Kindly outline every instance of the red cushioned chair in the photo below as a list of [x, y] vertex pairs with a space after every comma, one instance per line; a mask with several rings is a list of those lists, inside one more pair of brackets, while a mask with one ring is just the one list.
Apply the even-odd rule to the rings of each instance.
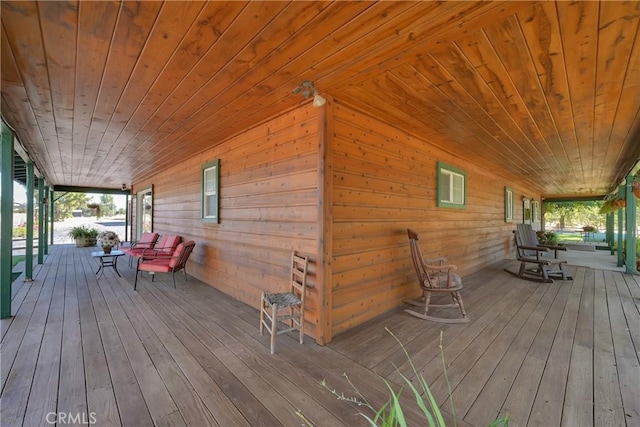
[[145, 249], [154, 247], [159, 237], [159, 233], [150, 232], [146, 232], [141, 235], [140, 239], [136, 242], [131, 242], [130, 246], [126, 247], [119, 248], [124, 252], [128, 254], [133, 257], [137, 255], [132, 254], [140, 253]]
[[163, 235], [156, 243], [155, 245], [145, 248], [137, 249], [127, 253], [131, 254], [130, 263], [130, 267], [132, 264], [132, 259], [135, 258], [139, 259], [143, 256], [153, 256], [157, 255], [166, 256], [172, 256], [176, 248], [181, 241], [181, 237], [177, 235]]
[[[183, 270], [185, 275], [185, 279], [187, 278], [186, 267], [186, 263], [195, 245], [194, 241], [179, 243], [172, 256], [160, 253], [151, 255], [144, 255], [140, 257], [137, 264], [136, 275], [134, 285], [134, 290], [136, 290], [139, 272], [144, 271], [153, 272], [172, 273], [173, 285], [175, 289], [175, 272]], [[151, 277], [153, 282], [155, 276]]]

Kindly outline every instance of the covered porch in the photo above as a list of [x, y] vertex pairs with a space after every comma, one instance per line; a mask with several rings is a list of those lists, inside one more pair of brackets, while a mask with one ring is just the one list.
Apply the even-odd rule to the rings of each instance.
[[[258, 335], [258, 310], [190, 277], [177, 276], [177, 289], [172, 289], [170, 276], [159, 275], [153, 284], [145, 274], [138, 283], [138, 292], [133, 291], [134, 272], [123, 259], [118, 265], [122, 278], [109, 268], [98, 281], [95, 276], [96, 264], [90, 249], [54, 244], [44, 263], [35, 267], [34, 282], [14, 285], [11, 319], [2, 319], [2, 425], [42, 425], [54, 417], [71, 416], [79, 424], [93, 420], [100, 425], [302, 425], [298, 410], [315, 425], [365, 425], [365, 420], [357, 414], [367, 409], [339, 400], [320, 384], [324, 378], [328, 387], [348, 396], [356, 394], [342, 374], [346, 373], [356, 388], [377, 408], [389, 398], [382, 377], [399, 389], [401, 374], [414, 376], [401, 347], [385, 329], [392, 331], [406, 347], [418, 372], [423, 375], [450, 422], [452, 415], [439, 347], [441, 337], [458, 425], [487, 425], [500, 413], [508, 413], [511, 425], [637, 425], [640, 421], [640, 373], [638, 355], [640, 343], [640, 278], [614, 271], [574, 266], [570, 270], [576, 280], [544, 285], [523, 281], [501, 272], [514, 261], [505, 260], [465, 276], [463, 296], [471, 320], [468, 324], [448, 325], [422, 321], [398, 309], [337, 336], [328, 346], [319, 346], [309, 338], [301, 347], [293, 337], [280, 336], [276, 356], [269, 355], [268, 338]], [[405, 394], [409, 425], [423, 425], [414, 402]]]

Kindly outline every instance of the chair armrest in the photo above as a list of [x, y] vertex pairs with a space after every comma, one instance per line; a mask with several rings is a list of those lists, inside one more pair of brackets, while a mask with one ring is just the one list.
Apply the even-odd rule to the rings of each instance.
[[558, 259], [558, 251], [567, 251], [567, 248], [563, 246], [545, 245], [541, 245], [539, 246], [544, 247], [550, 249], [554, 251], [554, 258]]
[[439, 258], [425, 259], [424, 258], [424, 262], [427, 264], [436, 263], [438, 262], [443, 263], [447, 261], [447, 258], [445, 257], [437, 257]]
[[538, 245], [541, 247], [550, 248], [548, 249], [557, 250], [561, 250], [566, 251], [567, 249], [567, 247], [563, 246], [545, 245]]
[[157, 253], [150, 255], [145, 255], [143, 250], [143, 253], [139, 259], [140, 263], [141, 262], [159, 259], [166, 260], [167, 260], [180, 257], [179, 256], [179, 255], [172, 256], [168, 256], [164, 255], [165, 256], [159, 256], [159, 254]]
[[424, 265], [425, 269], [434, 270], [438, 270], [442, 271], [446, 270], [451, 271], [456, 271], [458, 266], [454, 265], [438, 265], [434, 266], [430, 265]]
[[547, 247], [539, 246], [519, 246], [520, 249], [528, 250], [532, 250], [540, 252], [549, 252], [549, 250]]

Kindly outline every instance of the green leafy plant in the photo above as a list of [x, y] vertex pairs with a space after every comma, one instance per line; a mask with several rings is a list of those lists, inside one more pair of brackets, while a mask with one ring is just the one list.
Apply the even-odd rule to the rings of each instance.
[[617, 210], [617, 206], [614, 205], [614, 200], [605, 200], [602, 205], [599, 211], [600, 214], [606, 214], [614, 212]]
[[77, 226], [72, 228], [69, 232], [70, 237], [75, 239], [82, 238], [91, 238], [95, 239], [98, 234], [98, 230], [94, 228], [90, 228], [85, 225]]
[[536, 233], [538, 240], [539, 244], [543, 245], [556, 246], [558, 245], [558, 241], [559, 241], [557, 234], [553, 232], [549, 231], [546, 232], [542, 231], [537, 231]]
[[[396, 369], [403, 380], [403, 385], [396, 392], [390, 383], [383, 379], [384, 383], [389, 391], [389, 400], [379, 408], [375, 408], [355, 387], [346, 374], [343, 374], [355, 392], [357, 396], [347, 396], [343, 393], [330, 388], [324, 379], [320, 384], [332, 393], [339, 400], [354, 404], [369, 410], [370, 414], [360, 413], [370, 426], [393, 427], [403, 427], [408, 426], [400, 399], [402, 392], [407, 388], [415, 400], [417, 405], [424, 416], [426, 425], [430, 427], [442, 427], [446, 425], [442, 412], [425, 379], [417, 370], [411, 358], [403, 344], [389, 329], [385, 328], [390, 335], [399, 343], [409, 363], [417, 381], [418, 387], [414, 385], [412, 381]], [[451, 387], [447, 373], [443, 345], [443, 333], [441, 332], [439, 346], [446, 384], [447, 384], [454, 426], [456, 425], [456, 418]], [[509, 422], [508, 414], [497, 419], [488, 426], [492, 427], [507, 427]], [[296, 414], [303, 419], [305, 425], [314, 426], [313, 422], [306, 417], [299, 409]]]

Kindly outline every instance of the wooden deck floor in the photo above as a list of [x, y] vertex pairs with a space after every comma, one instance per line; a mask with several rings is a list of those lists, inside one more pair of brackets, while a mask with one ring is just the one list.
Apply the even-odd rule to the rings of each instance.
[[[440, 331], [458, 425], [486, 425], [505, 409], [513, 425], [640, 425], [640, 281], [637, 276], [580, 267], [571, 269], [576, 280], [548, 285], [525, 282], [503, 273], [499, 264], [465, 277], [464, 302], [473, 321], [459, 325], [445, 325], [422, 321], [397, 310], [335, 338], [329, 346], [319, 347], [308, 339], [302, 347], [290, 336], [278, 337], [276, 356], [269, 355], [268, 338], [258, 336], [258, 311], [195, 280], [178, 276], [175, 291], [168, 275], [159, 275], [153, 285], [145, 275], [133, 292], [133, 271], [120, 261], [121, 279], [110, 269], [97, 281], [91, 249], [56, 244], [43, 265], [36, 268], [33, 283], [15, 287], [13, 303], [14, 318], [2, 320], [1, 399], [1, 426], [44, 425], [58, 417], [61, 424], [141, 426], [145, 425], [302, 426], [299, 410], [318, 426], [367, 425], [358, 413], [367, 411], [338, 399], [319, 383], [324, 379], [337, 392], [354, 395], [344, 373], [375, 407], [389, 397], [379, 374], [393, 385], [401, 383], [400, 373], [414, 377], [402, 349], [385, 329], [391, 330], [404, 344], [420, 374], [426, 378], [440, 404], [451, 410], [439, 349]], [[425, 425], [415, 408], [408, 409], [409, 425]]]

